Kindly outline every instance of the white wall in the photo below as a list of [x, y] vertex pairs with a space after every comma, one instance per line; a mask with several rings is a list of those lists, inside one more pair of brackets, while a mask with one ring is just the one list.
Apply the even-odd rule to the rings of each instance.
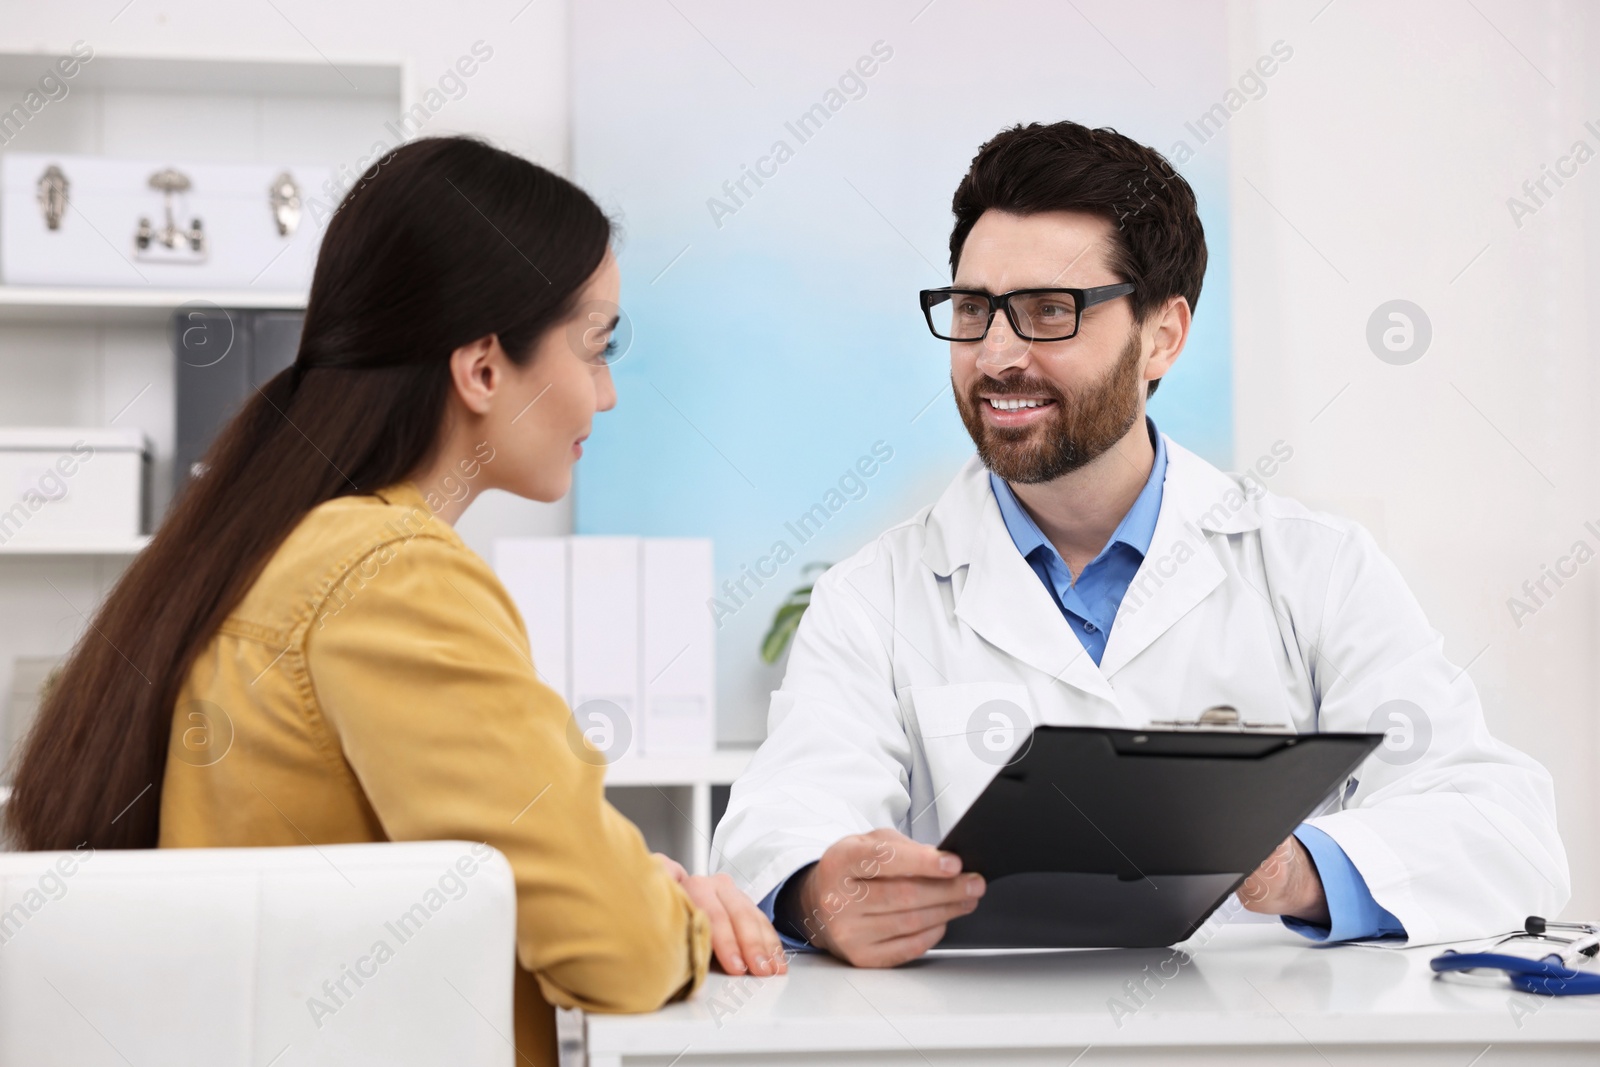
[[[1368, 523], [1409, 581], [1457, 665], [1469, 664], [1494, 734], [1536, 756], [1553, 773], [1576, 889], [1569, 915], [1600, 911], [1600, 800], [1594, 771], [1600, 762], [1596, 707], [1597, 565], [1585, 566], [1518, 627], [1506, 603], [1581, 538], [1600, 548], [1583, 523], [1600, 517], [1594, 488], [1597, 241], [1600, 231], [1600, 161], [1588, 163], [1519, 228], [1505, 202], [1581, 138], [1600, 150], [1600, 84], [1593, 59], [1600, 36], [1593, 10], [1576, 3], [1491, 0], [1397, 4], [1368, 0], [1283, 4], [1236, 0], [1232, 48], [1240, 71], [1280, 37], [1296, 49], [1266, 95], [1233, 118], [1236, 453], [1242, 463], [1281, 438], [1296, 449], [1275, 488]], [[1368, 317], [1381, 302], [1413, 300], [1433, 322], [1432, 346], [1411, 365], [1391, 366], [1375, 357], [1364, 339]]]

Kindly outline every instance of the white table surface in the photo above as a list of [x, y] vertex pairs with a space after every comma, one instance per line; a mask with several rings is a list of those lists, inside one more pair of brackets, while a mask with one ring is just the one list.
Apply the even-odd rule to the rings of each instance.
[[[858, 970], [821, 955], [796, 956], [786, 976], [766, 979], [733, 978], [715, 971], [693, 998], [645, 1016], [587, 1016], [588, 1067], [761, 1063], [846, 1065], [860, 1063], [1119, 1063], [1430, 1063], [1488, 1067], [1517, 1063], [1600, 1063], [1600, 996], [1551, 998], [1518, 993], [1505, 986], [1435, 979], [1427, 964], [1439, 947], [1400, 950], [1356, 945], [1318, 946], [1274, 925], [1233, 923], [1191, 940], [1187, 964], [1170, 949], [1081, 951], [998, 955], [937, 955], [891, 970]], [[1149, 975], [1177, 975], [1160, 984]], [[1142, 978], [1147, 992], [1131, 995]]]

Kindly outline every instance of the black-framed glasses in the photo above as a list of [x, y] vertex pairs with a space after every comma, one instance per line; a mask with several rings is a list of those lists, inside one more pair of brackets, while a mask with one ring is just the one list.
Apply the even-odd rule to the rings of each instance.
[[931, 333], [940, 339], [961, 342], [980, 342], [987, 334], [997, 310], [1003, 310], [1014, 334], [1023, 341], [1052, 341], [1069, 339], [1078, 332], [1083, 312], [1086, 308], [1132, 293], [1136, 287], [1133, 283], [1117, 283], [1093, 288], [1049, 288], [1019, 289], [996, 295], [972, 289], [943, 288], [920, 291], [920, 302]]

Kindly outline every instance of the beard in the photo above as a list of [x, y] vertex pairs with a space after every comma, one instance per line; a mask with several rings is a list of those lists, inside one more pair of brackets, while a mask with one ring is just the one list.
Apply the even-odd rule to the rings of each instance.
[[[1022, 377], [998, 379], [981, 374], [964, 395], [951, 378], [959, 412], [985, 466], [1007, 482], [1031, 484], [1050, 481], [1076, 470], [1102, 455], [1125, 436], [1139, 416], [1141, 336], [1134, 328], [1116, 363], [1098, 380], [1068, 395], [1047, 379]], [[1052, 400], [1050, 413], [1032, 426], [1012, 428], [995, 427], [986, 422], [981, 394], [1046, 397]]]

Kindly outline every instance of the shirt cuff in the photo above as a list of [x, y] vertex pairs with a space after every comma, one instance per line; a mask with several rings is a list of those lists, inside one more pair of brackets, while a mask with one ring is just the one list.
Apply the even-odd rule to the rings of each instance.
[[1315, 863], [1321, 881], [1332, 924], [1326, 927], [1287, 916], [1281, 916], [1283, 925], [1312, 940], [1332, 942], [1406, 936], [1406, 931], [1398, 919], [1374, 900], [1363, 877], [1336, 841], [1323, 831], [1309, 824], [1302, 824], [1295, 831], [1295, 835]]
[[777, 901], [790, 880], [815, 865], [808, 863], [782, 881], [757, 905], [773, 924], [784, 948], [792, 952], [813, 951], [813, 947], [807, 941], [792, 937], [784, 931], [795, 926], [791, 922], [781, 921], [776, 914]]

